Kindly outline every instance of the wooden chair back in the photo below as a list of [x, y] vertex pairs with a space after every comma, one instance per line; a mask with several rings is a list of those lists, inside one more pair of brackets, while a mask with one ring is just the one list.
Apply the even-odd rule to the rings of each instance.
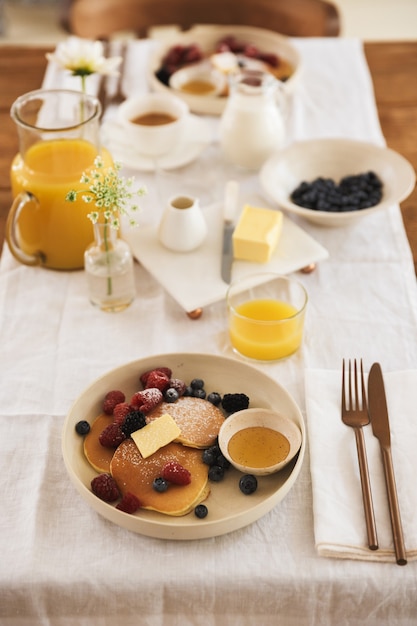
[[289, 36], [316, 36], [323, 37], [340, 35], [340, 19], [338, 11], [333, 3], [323, 0], [70, 0], [68, 4], [65, 18], [69, 31], [77, 36], [95, 39], [111, 37], [114, 33], [122, 31], [132, 31], [139, 37], [147, 36], [148, 30], [155, 26], [174, 25], [185, 31], [195, 24], [247, 25], [271, 30]]

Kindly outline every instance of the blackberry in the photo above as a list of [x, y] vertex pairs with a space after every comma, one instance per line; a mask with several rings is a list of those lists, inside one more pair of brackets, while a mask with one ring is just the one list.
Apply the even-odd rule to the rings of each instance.
[[215, 482], [219, 482], [223, 480], [225, 472], [224, 468], [218, 465], [214, 465], [212, 466], [211, 466], [208, 473], [208, 477], [210, 481]]
[[122, 431], [125, 436], [128, 437], [134, 432], [142, 428], [146, 425], [146, 421], [145, 414], [138, 410], [134, 410], [128, 413], [121, 428]]
[[257, 479], [254, 475], [250, 474], [245, 474], [240, 478], [239, 483], [239, 487], [242, 493], [246, 495], [250, 495], [256, 491], [258, 484]]
[[163, 493], [168, 489], [168, 485], [167, 481], [163, 478], [162, 477], [158, 477], [153, 480], [153, 489], [159, 493]]
[[207, 399], [210, 402], [214, 405], [217, 406], [221, 403], [221, 395], [217, 392], [212, 392], [208, 394]]
[[85, 420], [81, 420], [76, 424], [75, 428], [76, 432], [80, 435], [87, 435], [90, 430], [90, 424]]
[[237, 393], [233, 394], [226, 394], [224, 395], [221, 403], [225, 411], [230, 414], [242, 410], [247, 409], [249, 405], [249, 400], [248, 396], [242, 393]]
[[200, 519], [202, 519], [206, 517], [208, 513], [208, 510], [205, 504], [200, 504], [196, 506], [194, 510], [195, 516]]
[[164, 396], [164, 400], [169, 403], [173, 403], [177, 401], [179, 397], [179, 393], [178, 392], [174, 387], [170, 387], [165, 391]]

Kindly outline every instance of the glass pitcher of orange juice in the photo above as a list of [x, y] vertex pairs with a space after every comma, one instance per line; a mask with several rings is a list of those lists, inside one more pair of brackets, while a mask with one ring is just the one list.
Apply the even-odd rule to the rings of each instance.
[[107, 165], [112, 165], [110, 154], [99, 149], [99, 122], [101, 107], [98, 100], [81, 92], [65, 90], [37, 90], [21, 96], [12, 105], [11, 116], [17, 126], [19, 150], [11, 165], [11, 183], [14, 200], [7, 219], [6, 237], [10, 250], [17, 260], [28, 265], [40, 265], [51, 269], [64, 270], [81, 269], [84, 264], [84, 251], [93, 239], [92, 223], [86, 216], [92, 208], [82, 200], [81, 194], [75, 202], [66, 202], [67, 191], [80, 189], [82, 173], [94, 167], [94, 160], [100, 153]]

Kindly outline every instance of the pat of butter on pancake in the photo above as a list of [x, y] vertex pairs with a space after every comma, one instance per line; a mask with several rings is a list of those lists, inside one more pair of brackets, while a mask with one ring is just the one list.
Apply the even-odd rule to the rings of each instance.
[[181, 434], [181, 430], [171, 416], [167, 412], [161, 416], [140, 429], [132, 433], [131, 437], [139, 450], [143, 458], [147, 458], [164, 446], [172, 442]]

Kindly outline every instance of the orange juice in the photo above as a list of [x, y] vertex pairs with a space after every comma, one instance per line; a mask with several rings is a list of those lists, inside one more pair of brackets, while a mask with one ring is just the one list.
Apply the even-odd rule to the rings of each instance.
[[304, 311], [300, 311], [292, 305], [283, 301], [271, 299], [254, 299], [240, 304], [230, 311], [229, 329], [232, 345], [239, 353], [250, 358], [267, 361], [279, 359], [288, 356], [293, 353], [299, 348], [302, 339]]
[[[20, 154], [15, 157], [11, 169], [12, 192], [15, 198], [21, 191], [27, 191], [37, 198], [38, 202], [30, 202], [24, 205], [18, 217], [18, 238], [21, 249], [27, 254], [32, 255], [40, 251], [45, 256], [45, 267], [65, 270], [82, 268], [84, 263], [83, 258], [85, 249], [94, 239], [92, 225], [87, 216], [93, 206], [84, 202], [80, 195], [75, 202], [66, 202], [66, 195], [71, 190], [86, 189], [85, 185], [80, 184], [81, 174], [93, 166], [94, 160], [97, 155], [97, 148], [91, 143], [82, 139], [55, 139], [48, 141], [41, 141], [31, 146], [27, 151], [23, 160]], [[102, 153], [105, 165], [110, 166], [112, 162], [110, 155], [106, 152]]]

